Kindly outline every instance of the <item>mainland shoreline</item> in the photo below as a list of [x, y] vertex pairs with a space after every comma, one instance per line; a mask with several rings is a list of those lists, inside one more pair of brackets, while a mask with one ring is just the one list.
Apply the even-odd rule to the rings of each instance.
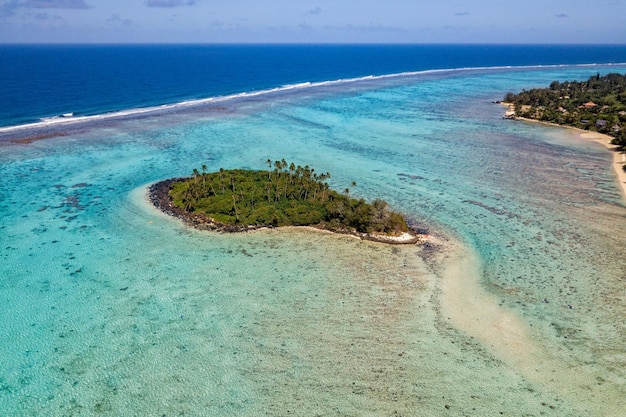
[[563, 125], [527, 118], [517, 116], [511, 103], [503, 102], [498, 103], [507, 108], [503, 116], [504, 119], [533, 123], [560, 128], [569, 129], [579, 134], [580, 138], [603, 145], [607, 149], [613, 153], [613, 169], [619, 183], [623, 198], [626, 200], [626, 172], [622, 167], [626, 162], [626, 154], [616, 151], [617, 148], [611, 144], [612, 137], [606, 134], [586, 130], [571, 126]]

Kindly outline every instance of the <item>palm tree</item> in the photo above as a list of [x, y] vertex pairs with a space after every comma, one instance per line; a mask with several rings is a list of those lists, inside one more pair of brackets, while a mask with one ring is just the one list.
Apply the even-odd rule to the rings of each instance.
[[330, 187], [328, 183], [329, 182], [324, 182], [323, 186], [322, 201], [323, 202], [324, 202], [326, 201], [326, 197], [327, 193], [326, 192]]
[[293, 186], [294, 182], [294, 175], [296, 170], [296, 166], [295, 165], [292, 161], [291, 164], [289, 165], [290, 177], [291, 183]]
[[234, 193], [231, 195], [233, 203], [233, 207], [235, 214], [236, 218], [236, 222], [239, 222], [240, 220], [237, 210], [235, 194]]
[[280, 161], [276, 160], [274, 163], [275, 171], [276, 172], [278, 177], [280, 177], [280, 170], [282, 165]]
[[217, 195], [217, 194], [213, 186], [212, 182], [212, 178], [210, 176], [209, 178], [209, 184], [213, 193], [213, 195]]
[[200, 196], [198, 194], [197, 179], [199, 175], [199, 172], [197, 168], [194, 168], [193, 171], [193, 194], [195, 195], [196, 199]]
[[271, 173], [272, 163], [271, 159], [268, 158], [266, 161], [266, 164], [267, 162], [269, 168], [268, 173], [268, 180], [271, 180]]

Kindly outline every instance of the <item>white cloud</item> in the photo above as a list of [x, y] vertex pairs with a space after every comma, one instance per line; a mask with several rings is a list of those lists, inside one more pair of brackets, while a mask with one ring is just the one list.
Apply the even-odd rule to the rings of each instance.
[[87, 9], [91, 7], [86, 4], [84, 0], [27, 0], [21, 3], [15, 2], [12, 3], [17, 3], [18, 7], [28, 8], [43, 9]]
[[20, 9], [87, 9], [92, 8], [82, 0], [25, 0], [21, 1], [17, 0], [10, 0], [0, 5], [0, 17], [9, 17], [14, 15]]
[[187, 6], [191, 6], [195, 4], [195, 0], [147, 0], [145, 3], [148, 7], [171, 8]]

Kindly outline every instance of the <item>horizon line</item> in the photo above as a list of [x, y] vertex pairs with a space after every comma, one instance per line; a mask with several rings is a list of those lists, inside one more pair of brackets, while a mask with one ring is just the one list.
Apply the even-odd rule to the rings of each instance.
[[52, 45], [101, 46], [113, 46], [132, 45], [136, 46], [147, 45], [156, 46], [160, 45], [167, 46], [177, 45], [212, 46], [265, 46], [263, 45], [272, 46], [580, 46], [593, 46], [626, 47], [626, 43], [586, 43], [574, 42], [540, 43], [532, 42], [528, 43], [518, 42], [198, 42], [194, 41], [184, 42], [177, 42], [172, 42], [0, 42], [0, 46], [21, 46], [32, 45], [43, 46]]

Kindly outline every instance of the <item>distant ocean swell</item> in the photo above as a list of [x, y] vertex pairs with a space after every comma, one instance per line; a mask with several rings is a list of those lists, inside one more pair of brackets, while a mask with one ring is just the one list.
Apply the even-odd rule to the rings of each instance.
[[243, 93], [269, 90], [279, 87], [338, 80], [358, 79], [371, 74], [410, 74], [426, 70], [538, 66], [626, 62], [626, 46], [622, 45], [136, 45], [130, 46], [106, 45], [0, 45], [0, 126], [14, 126], [39, 122], [43, 119], [71, 113], [77, 116], [90, 116], [216, 97], [226, 97]]
[[0, 136], [4, 133], [13, 133], [33, 129], [55, 127], [64, 127], [99, 121], [122, 119], [131, 119], [138, 116], [149, 116], [189, 109], [194, 109], [217, 104], [223, 104], [237, 100], [262, 97], [271, 98], [275, 95], [281, 95], [304, 90], [318, 90], [328, 87], [362, 86], [368, 88], [368, 82], [397, 79], [402, 80], [410, 78], [426, 77], [430, 75], [438, 76], [455, 75], [464, 73], [481, 72], [515, 71], [562, 68], [607, 68], [624, 66], [626, 63], [610, 63], [604, 64], [591, 63], [587, 64], [575, 64], [514, 66], [470, 67], [426, 70], [379, 75], [370, 75], [361, 77], [314, 82], [310, 81], [292, 84], [287, 84], [277, 87], [255, 91], [250, 91], [221, 96], [217, 96], [146, 107], [132, 108], [98, 114], [88, 114], [82, 115], [78, 109], [74, 112], [61, 114], [54, 116], [41, 118], [39, 121], [23, 124], [0, 127]]

